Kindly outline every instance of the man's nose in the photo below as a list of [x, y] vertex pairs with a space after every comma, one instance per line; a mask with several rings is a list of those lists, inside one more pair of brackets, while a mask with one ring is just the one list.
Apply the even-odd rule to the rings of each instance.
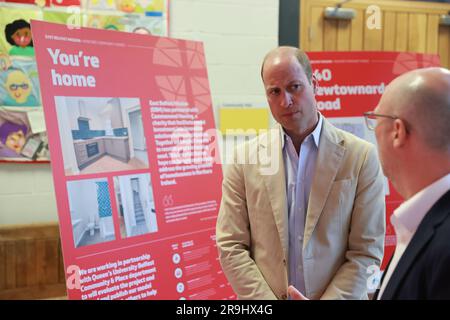
[[282, 106], [286, 108], [287, 108], [291, 107], [293, 103], [293, 99], [291, 94], [289, 92], [285, 91], [283, 94], [282, 102]]

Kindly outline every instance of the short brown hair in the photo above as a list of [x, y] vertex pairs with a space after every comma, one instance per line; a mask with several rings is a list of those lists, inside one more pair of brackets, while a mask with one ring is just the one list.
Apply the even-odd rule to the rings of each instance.
[[312, 81], [312, 69], [311, 64], [309, 58], [306, 53], [302, 50], [298, 48], [294, 47], [279, 47], [275, 49], [270, 51], [264, 58], [261, 67], [261, 77], [264, 82], [263, 75], [263, 73], [264, 65], [268, 57], [276, 51], [280, 49], [281, 48], [291, 48], [293, 52], [294, 57], [295, 56], [299, 63], [302, 67], [306, 75], [309, 82], [311, 83]]

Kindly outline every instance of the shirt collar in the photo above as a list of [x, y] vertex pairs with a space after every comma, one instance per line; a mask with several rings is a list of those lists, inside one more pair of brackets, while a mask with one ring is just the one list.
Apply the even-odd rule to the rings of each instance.
[[[318, 122], [315, 128], [304, 140], [305, 141], [311, 137], [312, 135], [313, 139], [313, 140], [317, 148], [318, 148], [320, 139], [321, 129], [322, 129], [323, 117], [319, 111], [318, 113]], [[283, 131], [282, 138], [282, 150], [284, 147], [286, 139], [290, 139], [288, 140], [291, 141], [291, 139], [284, 130], [282, 127], [282, 133]]]
[[392, 224], [397, 227], [401, 225], [413, 234], [426, 214], [437, 201], [441, 197], [450, 189], [450, 173], [449, 173], [420, 191], [402, 204], [395, 210], [391, 218]]

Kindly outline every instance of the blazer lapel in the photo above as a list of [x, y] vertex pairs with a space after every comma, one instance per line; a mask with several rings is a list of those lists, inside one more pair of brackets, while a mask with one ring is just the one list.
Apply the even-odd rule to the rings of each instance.
[[319, 142], [319, 148], [317, 158], [316, 170], [311, 187], [305, 225], [303, 249], [311, 238], [311, 237], [318, 220], [323, 210], [334, 180], [340, 167], [345, 150], [345, 149], [342, 145], [343, 141], [338, 135], [335, 129], [328, 122], [324, 117], [321, 135]]
[[280, 125], [274, 129], [270, 130], [267, 136], [262, 135], [259, 137], [258, 160], [259, 172], [264, 183], [271, 206], [277, 228], [286, 259], [288, 259], [288, 216], [286, 194], [284, 162], [282, 152], [282, 140], [281, 135], [282, 133]]
[[448, 216], [450, 209], [450, 190], [445, 195], [438, 200], [428, 212], [423, 219], [406, 249], [400, 259], [388, 282], [381, 298], [383, 300], [391, 300], [394, 296], [403, 279], [413, 264], [416, 258], [428, 243], [433, 236], [435, 228]]

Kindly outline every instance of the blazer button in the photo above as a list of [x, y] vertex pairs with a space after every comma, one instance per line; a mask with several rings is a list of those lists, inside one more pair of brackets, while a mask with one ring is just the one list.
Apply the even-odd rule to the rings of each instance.
[[283, 263], [286, 267], [286, 259], [283, 259]]
[[284, 294], [281, 296], [283, 300], [286, 300], [287, 299], [287, 295], [285, 294]]

